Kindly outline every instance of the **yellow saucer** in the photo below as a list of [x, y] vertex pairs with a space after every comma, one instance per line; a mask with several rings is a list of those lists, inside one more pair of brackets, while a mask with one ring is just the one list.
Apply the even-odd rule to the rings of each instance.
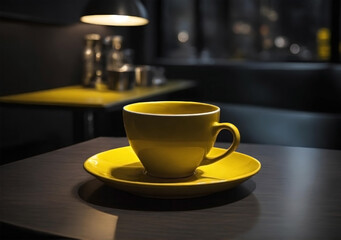
[[[260, 170], [261, 166], [259, 161], [245, 154], [234, 152], [227, 157], [215, 163], [197, 168], [196, 172], [191, 177], [176, 179], [165, 179], [152, 177], [145, 174], [144, 169], [142, 165], [130, 146], [128, 146], [99, 153], [91, 157], [85, 161], [84, 166], [85, 170], [102, 181], [118, 189], [126, 191], [138, 195], [157, 198], [185, 198], [202, 196], [232, 188], [245, 181], [255, 174]], [[211, 151], [212, 155], [217, 155], [227, 150], [214, 147]]]

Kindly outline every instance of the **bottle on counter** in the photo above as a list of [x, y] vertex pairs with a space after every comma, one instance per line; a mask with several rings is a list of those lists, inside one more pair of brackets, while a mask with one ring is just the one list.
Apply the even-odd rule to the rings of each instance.
[[103, 86], [103, 69], [102, 62], [103, 58], [102, 53], [102, 49], [101, 36], [98, 34], [87, 34], [85, 37], [85, 45], [83, 53], [83, 66], [84, 70], [83, 75], [83, 86], [87, 87], [91, 87], [99, 89]]

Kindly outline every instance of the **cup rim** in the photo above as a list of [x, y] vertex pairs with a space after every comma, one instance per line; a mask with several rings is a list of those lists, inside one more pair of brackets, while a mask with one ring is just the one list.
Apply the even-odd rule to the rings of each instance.
[[[190, 101], [149, 101], [145, 102], [138, 102], [129, 104], [124, 106], [123, 109], [124, 111], [129, 112], [135, 114], [153, 116], [165, 116], [170, 117], [168, 116], [177, 117], [196, 116], [208, 115], [216, 113], [220, 111], [220, 108], [217, 106], [212, 104], [200, 102]], [[158, 104], [160, 103], [171, 103], [169, 104], [178, 103], [190, 104], [199, 105], [203, 105], [215, 108], [215, 110], [211, 111], [196, 113], [170, 114], [148, 113], [130, 110], [126, 109], [133, 105], [153, 104]]]

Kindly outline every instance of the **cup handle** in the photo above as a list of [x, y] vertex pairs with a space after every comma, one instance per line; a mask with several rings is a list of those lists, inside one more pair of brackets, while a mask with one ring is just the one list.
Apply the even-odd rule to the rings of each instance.
[[227, 156], [237, 149], [238, 146], [240, 142], [240, 134], [238, 128], [234, 125], [230, 123], [221, 123], [215, 122], [217, 123], [214, 123], [212, 130], [215, 135], [217, 136], [221, 130], [225, 129], [231, 132], [231, 133], [233, 137], [233, 141], [232, 143], [226, 151], [220, 155], [219, 156], [209, 157], [208, 158], [207, 154], [201, 163], [200, 166], [205, 165], [211, 164], [222, 159], [223, 158]]

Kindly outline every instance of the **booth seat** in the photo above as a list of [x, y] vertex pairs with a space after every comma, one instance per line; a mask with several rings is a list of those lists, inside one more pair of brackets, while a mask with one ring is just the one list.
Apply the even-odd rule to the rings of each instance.
[[[341, 149], [341, 115], [332, 113], [322, 113], [273, 108], [257, 106], [247, 105], [232, 104], [221, 102], [211, 102], [221, 108], [221, 122], [230, 122], [237, 126], [241, 134], [241, 141], [245, 143], [256, 143], [295, 146], [324, 148]], [[218, 140], [227, 141], [231, 140], [229, 134], [222, 133], [218, 135]]]

